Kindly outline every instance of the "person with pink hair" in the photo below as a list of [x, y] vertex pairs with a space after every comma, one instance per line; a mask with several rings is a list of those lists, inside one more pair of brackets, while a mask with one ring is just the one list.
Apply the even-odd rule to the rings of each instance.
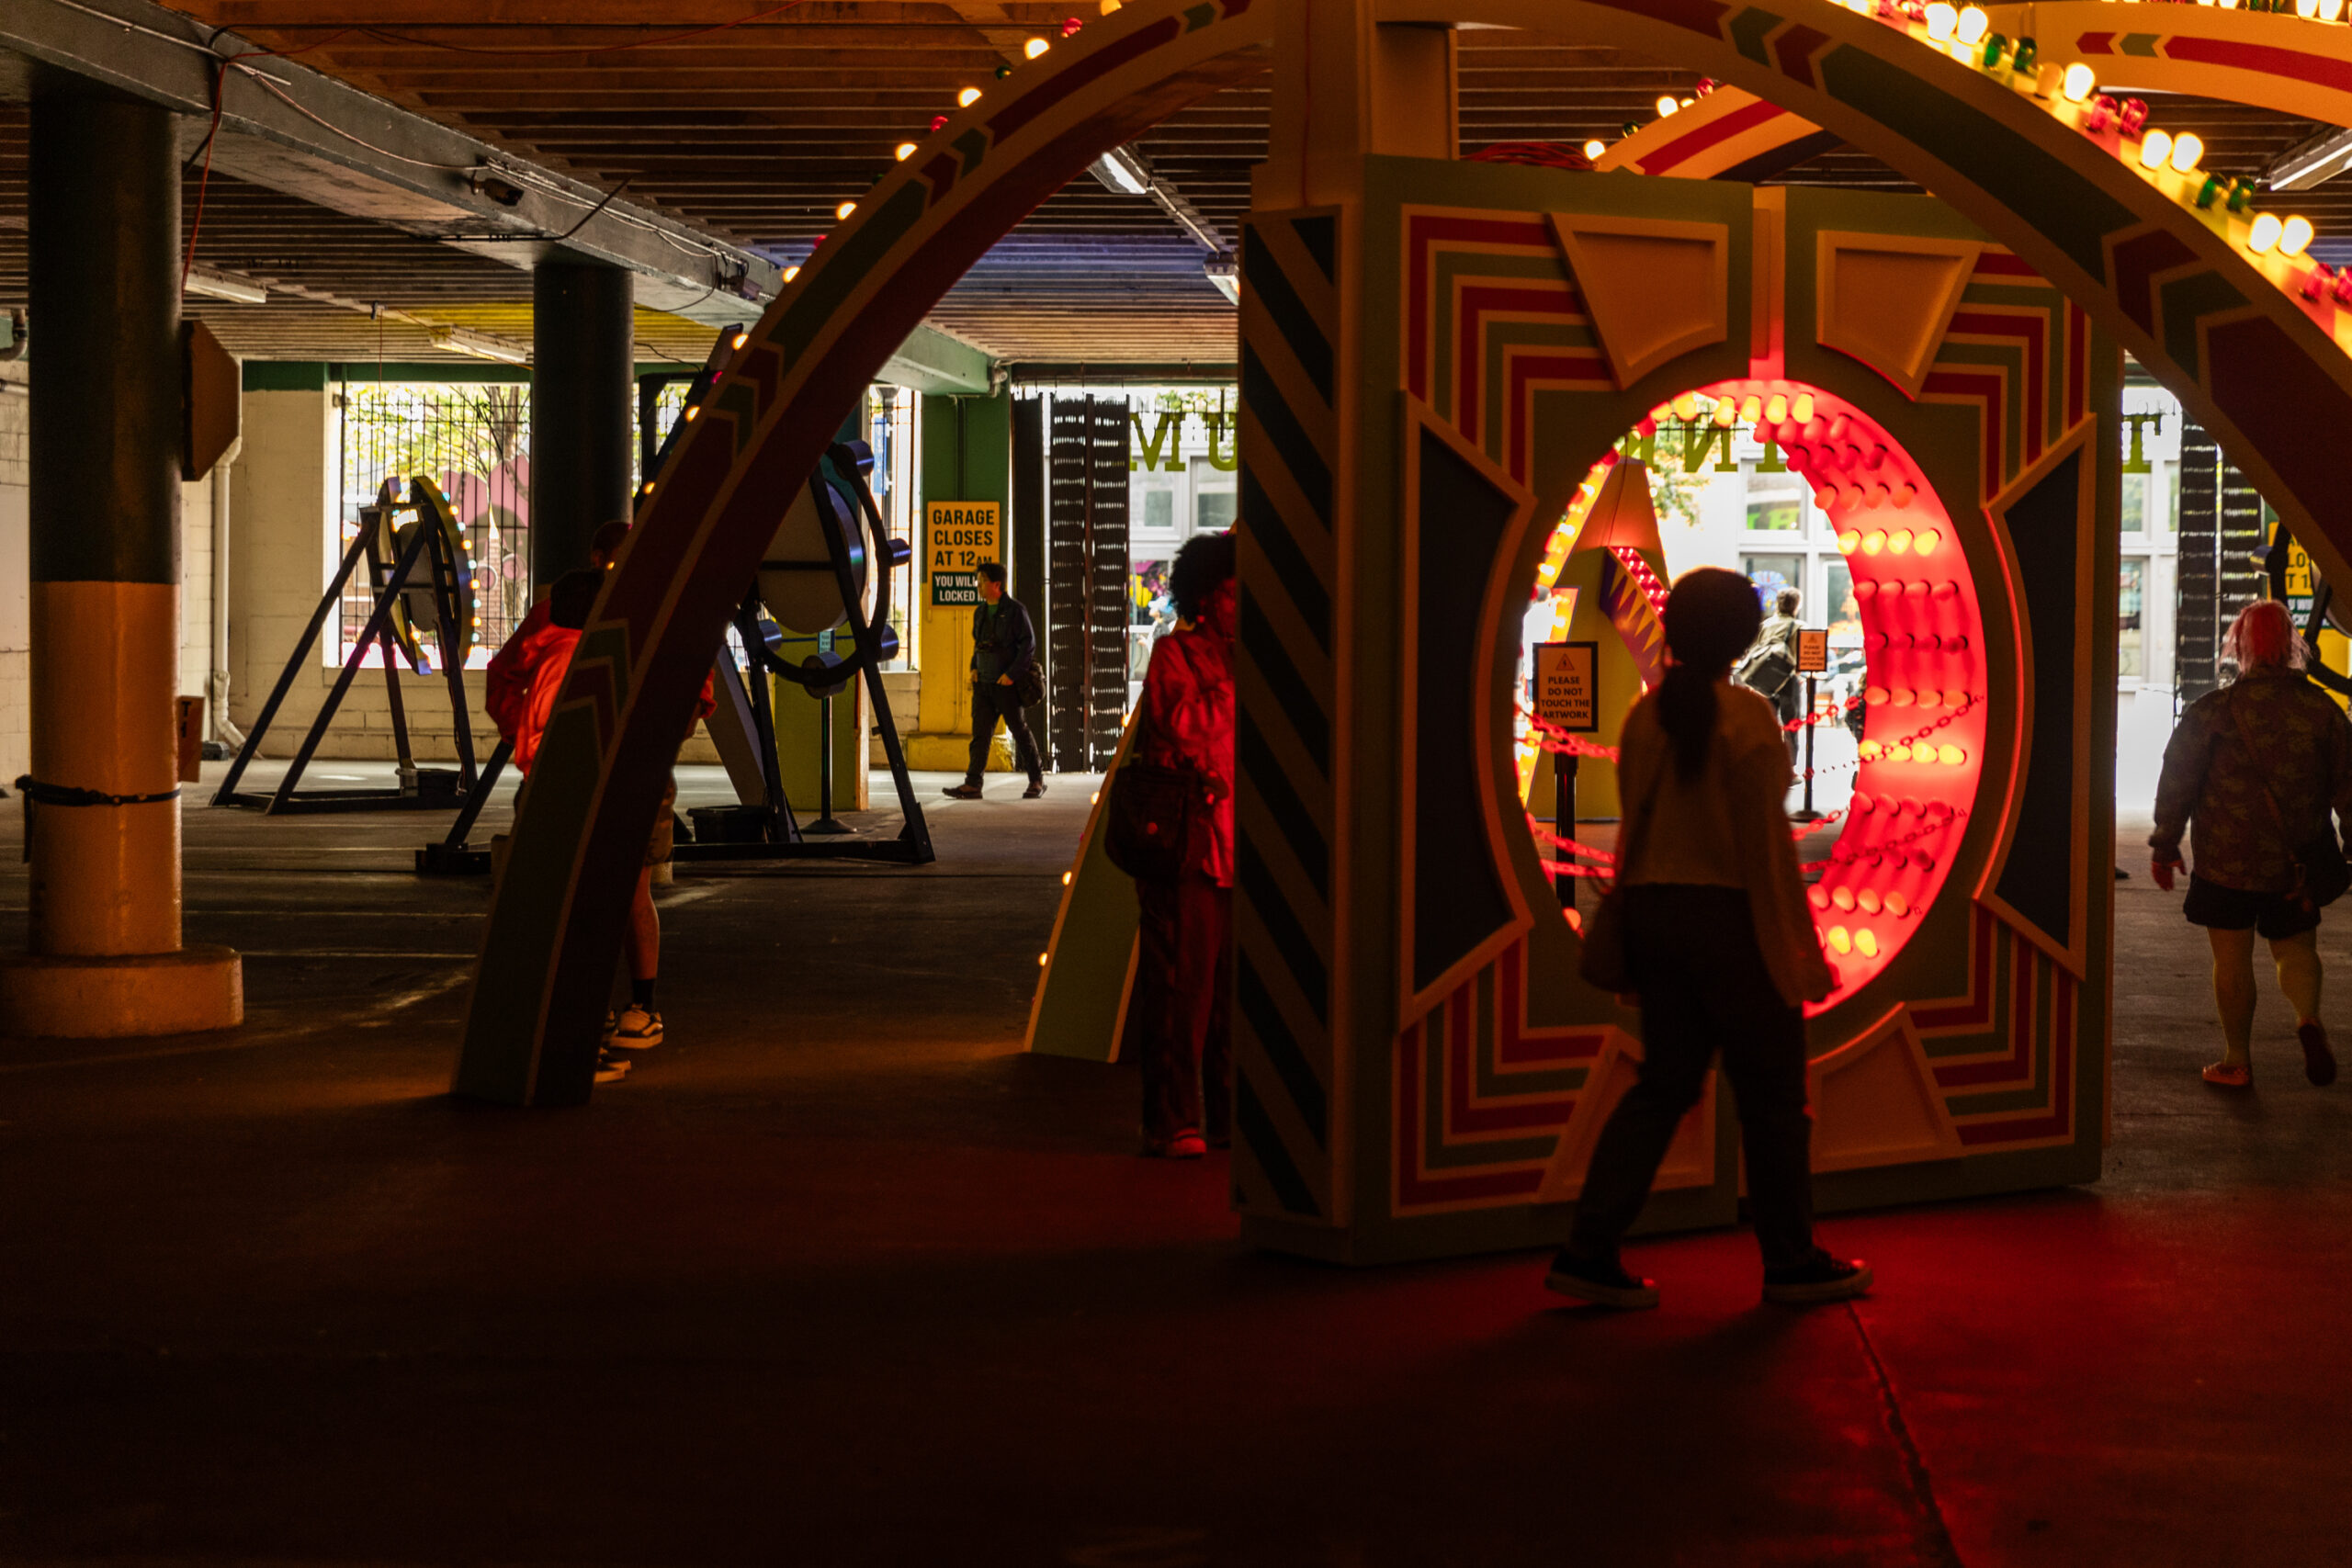
[[2150, 839], [2153, 879], [2163, 891], [2173, 891], [2184, 830], [2190, 830], [2195, 864], [2184, 905], [2185, 919], [2207, 929], [2213, 959], [2213, 984], [2224, 1043], [2223, 1058], [2201, 1070], [2206, 1083], [2235, 1090], [2252, 1087], [2250, 1046], [2256, 997], [2252, 948], [2257, 933], [2267, 941], [2280, 988], [2295, 1010], [2307, 1079], [2321, 1088], [2334, 1081], [2337, 1068], [2320, 1014], [2322, 967], [2315, 942], [2322, 899], [2310, 893], [2298, 848], [2336, 834], [2336, 820], [2352, 821], [2352, 720], [2302, 673], [2308, 654], [2283, 604], [2261, 600], [2241, 611], [2225, 635], [2222, 657], [2237, 666], [2236, 679], [2189, 705], [2166, 747]]

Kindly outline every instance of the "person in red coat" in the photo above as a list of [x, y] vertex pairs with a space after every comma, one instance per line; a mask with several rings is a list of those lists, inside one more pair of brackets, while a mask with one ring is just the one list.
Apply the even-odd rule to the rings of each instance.
[[[599, 529], [591, 541], [591, 567], [566, 574], [555, 582], [489, 662], [486, 679], [486, 707], [503, 737], [512, 745], [516, 770], [527, 777], [589, 614], [628, 534], [628, 524], [612, 521]], [[650, 890], [654, 868], [672, 858], [675, 777], [666, 786], [634, 892], [625, 951], [631, 981], [630, 1006], [607, 1019], [610, 1045], [632, 1051], [661, 1043], [664, 1025], [654, 1002], [660, 952], [660, 923]], [[695, 720], [707, 717], [716, 707], [712, 684], [706, 678]], [[625, 1068], [625, 1060], [600, 1066], [600, 1081], [608, 1081]]]
[[1170, 595], [1185, 627], [1160, 638], [1154, 648], [1134, 723], [1133, 759], [1151, 765], [1189, 770], [1200, 780], [1205, 822], [1191, 863], [1175, 880], [1136, 880], [1141, 929], [1135, 1005], [1144, 1023], [1139, 1055], [1143, 1078], [1143, 1154], [1159, 1157], [1193, 1158], [1230, 1142], [1232, 1084], [1229, 1014], [1234, 833], [1235, 713], [1231, 660], [1237, 599], [1234, 538], [1225, 533], [1195, 536], [1180, 550], [1170, 573]]

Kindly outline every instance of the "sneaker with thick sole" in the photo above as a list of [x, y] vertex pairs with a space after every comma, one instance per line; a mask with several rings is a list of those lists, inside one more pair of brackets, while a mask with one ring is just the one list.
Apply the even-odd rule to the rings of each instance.
[[2337, 1067], [2324, 1025], [2316, 1020], [2299, 1023], [2297, 1034], [2304, 1054], [2307, 1078], [2315, 1087], [2329, 1087], [2337, 1077]]
[[1046, 793], [1046, 784], [1041, 780], [1031, 783], [1023, 793], [1023, 799], [1041, 799]]
[[1139, 1152], [1146, 1157], [1178, 1159], [1196, 1159], [1204, 1157], [1206, 1151], [1205, 1142], [1197, 1132], [1186, 1131], [1163, 1140], [1146, 1138]]
[[982, 790], [980, 786], [972, 784], [962, 784], [950, 787], [942, 792], [946, 798], [961, 800], [977, 800], [982, 798]]
[[594, 1081], [599, 1084], [616, 1082], [627, 1077], [633, 1065], [630, 1059], [615, 1055], [609, 1052], [600, 1052]]
[[1873, 1280], [1873, 1271], [1864, 1260], [1838, 1260], [1825, 1254], [1812, 1262], [1791, 1269], [1767, 1269], [1762, 1298], [1768, 1302], [1785, 1304], [1805, 1304], [1849, 1299], [1867, 1293]]
[[646, 1049], [662, 1043], [663, 1027], [661, 1014], [632, 1005], [621, 1011], [608, 1043], [614, 1047], [629, 1050]]
[[1654, 1280], [1632, 1275], [1616, 1263], [1577, 1260], [1564, 1251], [1556, 1255], [1544, 1282], [1547, 1291], [1617, 1310], [1639, 1310], [1657, 1307], [1660, 1295]]

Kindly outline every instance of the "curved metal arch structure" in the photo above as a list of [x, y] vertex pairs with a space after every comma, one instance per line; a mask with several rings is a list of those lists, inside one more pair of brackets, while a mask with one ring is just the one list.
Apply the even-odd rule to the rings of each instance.
[[[494, 900], [454, 1085], [458, 1092], [514, 1103], [577, 1103], [589, 1096], [598, 1030], [644, 829], [731, 606], [774, 530], [778, 500], [798, 485], [887, 355], [987, 248], [1096, 156], [1198, 98], [1262, 70], [1283, 0], [1152, 0], [1089, 28], [944, 123], [876, 186], [770, 309], [652, 495], [582, 640], [517, 825], [510, 869]], [[1945, 200], [2081, 302], [2223, 439], [2335, 580], [2352, 535], [2352, 504], [2334, 475], [2333, 440], [2352, 414], [2352, 364], [2333, 332], [2225, 235], [2027, 96], [1830, 0], [1782, 0], [1774, 11], [1716, 0], [1376, 0], [1364, 20], [1433, 26], [1471, 23], [1576, 35], [1690, 66], [1769, 98], [1878, 156]]]

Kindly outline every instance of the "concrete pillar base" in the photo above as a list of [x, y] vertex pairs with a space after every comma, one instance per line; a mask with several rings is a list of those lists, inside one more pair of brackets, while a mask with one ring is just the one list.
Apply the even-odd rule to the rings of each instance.
[[29, 955], [0, 956], [0, 1034], [94, 1039], [180, 1034], [235, 1027], [243, 1020], [241, 957], [234, 950], [218, 946], [193, 946], [164, 953], [84, 957]]

